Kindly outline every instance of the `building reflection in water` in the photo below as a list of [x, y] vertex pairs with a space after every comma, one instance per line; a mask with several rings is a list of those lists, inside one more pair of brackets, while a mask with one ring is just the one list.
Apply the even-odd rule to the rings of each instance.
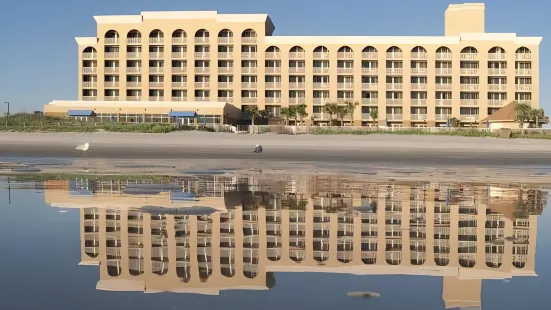
[[[537, 218], [546, 203], [546, 194], [537, 189], [479, 184], [422, 184], [376, 183], [329, 176], [320, 176], [281, 180], [233, 175], [206, 176], [202, 175], [166, 181], [169, 190], [158, 185], [142, 185], [143, 192], [126, 190], [137, 184], [160, 183], [151, 181], [103, 181], [71, 180], [46, 182], [46, 202], [53, 207], [80, 208], [82, 265], [98, 265], [100, 270], [99, 290], [217, 294], [224, 289], [267, 290], [275, 285], [274, 272], [319, 272], [367, 275], [419, 275], [443, 277], [443, 299], [447, 307], [480, 307], [482, 279], [503, 279], [518, 276], [535, 276], [535, 259]], [[143, 212], [142, 206], [164, 207], [168, 210], [183, 210], [194, 205], [208, 206], [216, 211], [209, 214], [193, 215], [169, 212], [165, 214]], [[184, 196], [195, 199], [177, 199]]]

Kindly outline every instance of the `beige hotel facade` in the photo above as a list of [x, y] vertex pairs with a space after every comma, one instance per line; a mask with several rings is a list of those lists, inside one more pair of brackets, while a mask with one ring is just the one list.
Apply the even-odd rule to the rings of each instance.
[[412, 126], [436, 126], [446, 123], [450, 117], [456, 117], [466, 124], [475, 124], [512, 101], [525, 102], [539, 108], [539, 47], [542, 37], [520, 37], [513, 33], [485, 33], [485, 7], [483, 3], [450, 4], [445, 13], [445, 36], [273, 36], [275, 26], [267, 14], [219, 14], [215, 11], [185, 12], [143, 12], [139, 15], [111, 16], [96, 16], [97, 37], [76, 37], [78, 48], [78, 101], [53, 101], [43, 107], [46, 114], [59, 116], [88, 117], [92, 115], [101, 121], [150, 122], [195, 121], [189, 119], [189, 113], [205, 117], [207, 123], [226, 123], [240, 118], [243, 107], [253, 105], [277, 116], [282, 107], [306, 103], [309, 122], [318, 125], [328, 124], [330, 117], [323, 108], [326, 103], [359, 102], [352, 117], [344, 120], [352, 125], [371, 125], [370, 111], [377, 108], [379, 125]]

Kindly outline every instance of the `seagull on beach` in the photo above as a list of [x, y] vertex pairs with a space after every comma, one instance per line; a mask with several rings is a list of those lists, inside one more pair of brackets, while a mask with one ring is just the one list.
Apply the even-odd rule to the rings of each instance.
[[81, 151], [85, 152], [89, 149], [90, 145], [88, 142], [85, 143], [81, 145], [79, 145], [74, 149], [78, 150], [82, 150]]
[[255, 147], [254, 152], [257, 153], [262, 153], [263, 149], [261, 145], [259, 144], [258, 143]]

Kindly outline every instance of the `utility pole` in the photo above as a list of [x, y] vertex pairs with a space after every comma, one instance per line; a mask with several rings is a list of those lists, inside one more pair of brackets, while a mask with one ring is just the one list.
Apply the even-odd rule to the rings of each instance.
[[10, 113], [10, 102], [5, 102], [3, 103], [7, 104], [7, 110], [5, 122], [5, 127], [9, 126], [8, 125], [8, 120]]

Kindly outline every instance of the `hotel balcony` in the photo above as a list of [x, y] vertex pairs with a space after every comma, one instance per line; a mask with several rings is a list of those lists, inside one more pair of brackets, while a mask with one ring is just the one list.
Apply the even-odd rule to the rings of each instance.
[[289, 98], [289, 104], [293, 105], [293, 104], [297, 105], [295, 104], [305, 104], [305, 98]]
[[217, 100], [219, 102], [233, 103], [233, 98], [231, 97], [218, 97]]
[[363, 59], [378, 59], [378, 53], [376, 52], [362, 52], [361, 56], [362, 56]]
[[218, 59], [233, 59], [233, 52], [218, 52]]
[[398, 60], [403, 59], [403, 52], [386, 52], [386, 59], [393, 60]]
[[127, 67], [126, 70], [127, 73], [141, 73], [141, 69], [143, 68], [140, 67]]
[[491, 91], [507, 91], [507, 84], [489, 84], [488, 86], [488, 90]]
[[386, 89], [389, 90], [402, 90], [403, 88], [403, 84], [401, 83], [387, 83], [386, 85]]
[[348, 68], [338, 67], [337, 69], [337, 73], [340, 74], [353, 74], [354, 72], [354, 68]]
[[210, 73], [210, 67], [195, 67], [194, 70], [195, 73]]
[[412, 106], [427, 106], [427, 99], [411, 99], [410, 104]]
[[436, 53], [436, 60], [452, 60], [452, 53]]
[[313, 113], [312, 116], [315, 120], [322, 121], [327, 121], [331, 120], [331, 114], [327, 113]]
[[501, 107], [507, 104], [508, 102], [506, 100], [502, 100], [490, 99], [488, 101], [488, 106], [491, 107]]
[[241, 84], [241, 88], [246, 89], [256, 89], [258, 87], [258, 83], [254, 82], [242, 82]]
[[313, 83], [313, 88], [316, 89], [328, 89], [330, 88], [330, 84], [328, 83]]
[[109, 88], [118, 88], [119, 86], [119, 82], [117, 81], [105, 81], [104, 83], [104, 87]]
[[463, 60], [477, 60], [478, 58], [478, 53], [460, 53], [460, 59]]
[[218, 37], [217, 40], [219, 44], [233, 44], [233, 37]]
[[402, 75], [403, 73], [403, 68], [386, 68], [386, 74], [389, 75]]
[[515, 90], [518, 91], [532, 91], [532, 84], [516, 84], [515, 86]]
[[303, 82], [289, 82], [289, 89], [304, 89], [305, 87], [305, 83]]
[[173, 44], [183, 44], [187, 42], [187, 38], [182, 36], [177, 36], [179, 37], [172, 37], [172, 40], [171, 40]]
[[280, 89], [281, 87], [281, 83], [279, 82], [266, 82], [265, 84], [265, 88], [268, 89]]
[[414, 75], [426, 75], [428, 71], [428, 69], [427, 68], [411, 68], [411, 74]]
[[403, 99], [386, 99], [386, 105], [391, 106], [399, 106], [403, 105]]
[[171, 99], [173, 101], [187, 101], [187, 96], [172, 96]]
[[438, 75], [452, 75], [452, 69], [450, 68], [436, 68], [435, 70], [435, 74]]
[[258, 68], [256, 67], [242, 67], [241, 70], [242, 73], [249, 74], [256, 74], [258, 70]]
[[531, 105], [532, 101], [533, 100], [515, 100], [515, 103], [520, 104], [524, 104]]
[[479, 118], [479, 115], [460, 115], [460, 121], [467, 122], [477, 122]]
[[97, 67], [83, 67], [82, 69], [82, 73], [87, 74], [93, 74], [97, 73]]
[[362, 113], [361, 117], [363, 121], [373, 121], [373, 120], [370, 115], [369, 113]]
[[362, 98], [361, 102], [363, 106], [364, 105], [378, 105], [378, 98]]
[[234, 69], [233, 67], [218, 67], [218, 73], [233, 73]]
[[289, 73], [305, 73], [305, 68], [303, 67], [289, 67]]
[[502, 53], [489, 53], [488, 56], [488, 60], [507, 60], [506, 54]]
[[209, 89], [210, 87], [210, 83], [208, 82], [194, 82], [194, 88], [199, 89]]
[[378, 88], [378, 83], [362, 83], [361, 86], [362, 86], [362, 90], [377, 90]]
[[428, 84], [424, 83], [412, 83], [411, 86], [411, 90], [420, 90], [422, 91], [427, 90], [428, 86]]
[[448, 121], [452, 116], [453, 115], [445, 114], [436, 114], [435, 116], [435, 120], [438, 121]]
[[142, 38], [140, 37], [130, 37], [126, 39], [127, 45], [141, 45], [142, 41]]
[[160, 88], [164, 87], [164, 82], [149, 82], [149, 87], [154, 88]]
[[328, 59], [329, 57], [329, 53], [327, 52], [314, 52], [313, 55], [313, 59]]
[[129, 59], [141, 59], [142, 55], [142, 53], [140, 52], [127, 52], [126, 54], [126, 58]]
[[83, 101], [97, 101], [97, 96], [84, 96], [82, 97]]
[[361, 68], [361, 70], [362, 74], [375, 75], [379, 74], [378, 73], [378, 68]]
[[460, 102], [460, 106], [478, 106], [479, 102], [479, 100], [477, 99], [461, 99]]
[[242, 37], [241, 39], [241, 43], [244, 44], [256, 44], [257, 42], [257, 37]]
[[528, 76], [532, 75], [532, 69], [516, 69], [515, 71], [515, 75], [520, 76]]
[[460, 74], [463, 75], [478, 75], [479, 73], [479, 69], [477, 68], [461, 68], [460, 70]]
[[354, 57], [354, 53], [352, 52], [338, 52], [337, 55], [337, 59], [353, 59]]
[[85, 88], [97, 88], [97, 82], [82, 82], [82, 87]]
[[[387, 119], [389, 121], [402, 121], [403, 119], [403, 115], [401, 114], [387, 114], [386, 120]], [[400, 229], [399, 225], [392, 225], [395, 226], [399, 226], [395, 228], [397, 229], [395, 230], [399, 230]]]
[[324, 105], [331, 102], [328, 98], [313, 98], [313, 104], [316, 105]]
[[194, 101], [201, 102], [209, 101], [211, 100], [210, 97], [196, 97], [195, 96]]
[[507, 75], [507, 69], [499, 68], [489, 68], [488, 71], [488, 75]]
[[110, 38], [105, 38], [104, 40], [104, 44], [107, 45], [118, 45], [119, 43], [119, 38], [117, 37], [112, 37]]
[[127, 96], [126, 99], [126, 101], [141, 101], [141, 96]]
[[329, 74], [330, 69], [327, 67], [314, 67], [313, 69], [313, 73], [316, 74]]
[[149, 44], [164, 44], [164, 37], [150, 37], [149, 40]]
[[281, 72], [281, 67], [266, 67], [265, 69], [265, 73], [268, 74], [280, 74]]
[[452, 89], [452, 85], [451, 83], [448, 83], [444, 84], [435, 84], [435, 89], [438, 90], [450, 90]]
[[162, 96], [150, 96], [149, 99], [149, 101], [164, 101], [164, 97]]
[[126, 87], [133, 88], [141, 87], [141, 82], [129, 81], [126, 83]]
[[119, 101], [119, 96], [105, 96], [104, 99], [106, 101]]
[[305, 52], [289, 52], [289, 59], [293, 60], [294, 59], [304, 59], [305, 57]]
[[427, 120], [427, 114], [411, 114], [410, 120], [411, 119], [413, 121], [422, 121]]
[[265, 52], [265, 59], [279, 59], [281, 58], [281, 54], [278, 52]]
[[452, 99], [436, 99], [435, 104], [435, 106], [442, 107], [442, 106], [446, 107], [448, 106], [452, 106]]
[[172, 87], [173, 88], [187, 88], [187, 82], [173, 82], [171, 83]]
[[518, 60], [531, 60], [532, 56], [531, 58], [531, 53], [516, 53], [515, 55], [515, 59]]
[[352, 83], [337, 83], [337, 89], [340, 90], [353, 90], [354, 88], [354, 84]]
[[273, 97], [266, 97], [265, 100], [266, 103], [268, 103], [272, 104], [277, 103], [277, 104], [281, 103], [281, 98]]
[[93, 60], [97, 59], [97, 53], [83, 53], [83, 60]]
[[164, 71], [164, 67], [150, 67], [149, 69], [149, 73], [163, 73]]
[[427, 59], [428, 57], [428, 53], [424, 52], [412, 52], [411, 55], [411, 59], [414, 60], [420, 60]]
[[171, 70], [172, 73], [186, 73], [187, 71], [187, 67], [172, 67]]
[[460, 84], [460, 90], [463, 91], [478, 91], [479, 89], [479, 84]]
[[256, 97], [242, 97], [241, 99], [241, 103], [244, 104], [256, 104], [258, 102], [258, 98]]
[[228, 88], [232, 88], [233, 86], [233, 82], [218, 82], [218, 88], [226, 89]]
[[172, 52], [171, 55], [172, 59], [185, 59], [187, 56], [187, 52]]
[[117, 58], [119, 57], [119, 52], [107, 52], [104, 54], [104, 58], [106, 59], [110, 59]]
[[208, 44], [210, 42], [210, 38], [208, 37], [195, 37], [194, 40], [195, 44]]
[[105, 73], [119, 73], [119, 67], [105, 67], [104, 70]]
[[210, 59], [210, 52], [195, 52], [194, 55], [195, 58], [198, 59]]
[[241, 58], [244, 59], [256, 59], [257, 57], [257, 53], [255, 52], [242, 52], [241, 54]]

